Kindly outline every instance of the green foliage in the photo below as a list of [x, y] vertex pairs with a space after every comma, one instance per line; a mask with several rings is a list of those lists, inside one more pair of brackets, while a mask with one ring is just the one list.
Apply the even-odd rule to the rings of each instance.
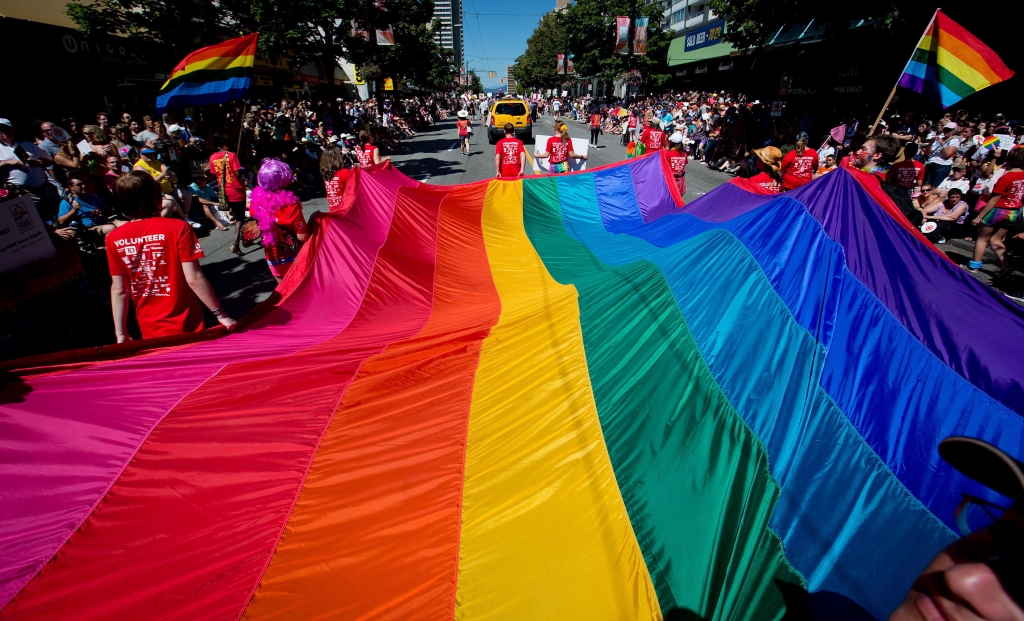
[[472, 70], [469, 71], [470, 81], [469, 89], [475, 94], [482, 94], [484, 91], [481, 80], [477, 74]]
[[[630, 15], [630, 0], [577, 0], [563, 13], [546, 14], [528, 41], [527, 51], [516, 60], [515, 70], [517, 77], [524, 86], [538, 88], [555, 88], [560, 86], [566, 78], [556, 73], [556, 54], [565, 53], [572, 55], [576, 77], [596, 76], [612, 81], [617, 75], [630, 68], [628, 56], [613, 53], [614, 43], [615, 17]], [[665, 83], [670, 77], [666, 62], [667, 51], [671, 40], [671, 33], [660, 28], [663, 10], [657, 3], [649, 0], [637, 0], [637, 16], [649, 15], [647, 56], [633, 56], [633, 67], [640, 70], [647, 85], [656, 86]]]
[[514, 73], [519, 83], [526, 87], [541, 89], [556, 88], [564, 78], [556, 73], [557, 54], [568, 52], [568, 36], [557, 14], [549, 13], [542, 17], [536, 29], [527, 41], [527, 50], [517, 58], [514, 67]]
[[[331, 77], [340, 57], [361, 67], [377, 67], [381, 76], [412, 80], [416, 85], [445, 89], [455, 82], [451, 59], [433, 40], [433, 4], [432, 0], [386, 0], [386, 11], [379, 8], [375, 0], [220, 0], [216, 2], [189, 0], [92, 0], [88, 3], [76, 2], [67, 5], [67, 13], [85, 34], [104, 32], [169, 46], [181, 57], [194, 50], [241, 34], [259, 31], [259, 51], [271, 57], [290, 56], [298, 67], [312, 61], [319, 63]], [[374, 32], [389, 27], [394, 31], [395, 46], [378, 46]], [[370, 37], [354, 36], [352, 23], [369, 33]], [[334, 85], [329, 79], [327, 91]]]

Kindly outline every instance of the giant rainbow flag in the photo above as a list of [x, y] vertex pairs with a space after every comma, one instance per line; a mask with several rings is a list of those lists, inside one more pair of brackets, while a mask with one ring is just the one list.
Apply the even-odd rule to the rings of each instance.
[[248, 93], [256, 53], [258, 32], [194, 51], [175, 67], [159, 91], [156, 102], [158, 111], [176, 107], [211, 105], [242, 98]]
[[982, 89], [1010, 78], [1015, 73], [1008, 69], [996, 53], [965, 29], [948, 17], [941, 10], [937, 10], [933, 17], [900, 78], [898, 84], [934, 99], [945, 108]]
[[998, 500], [941, 462], [936, 444], [953, 433], [980, 437], [1021, 455], [1024, 361], [1006, 344], [1024, 342], [1024, 312], [953, 265], [909, 226], [864, 175], [839, 170], [783, 196], [765, 196], [728, 184], [681, 208], [660, 152], [583, 173], [438, 187], [413, 181], [388, 164], [356, 173], [346, 191], [344, 210], [314, 217], [312, 236], [277, 293], [244, 328], [225, 337], [213, 330], [194, 342], [140, 342], [105, 349], [103, 357], [55, 356], [45, 365], [14, 369], [0, 395], [0, 619], [587, 619], [656, 619], [681, 608], [707, 619], [780, 619], [786, 590], [807, 588], [818, 605], [884, 617], [901, 601], [915, 576], [936, 552], [956, 539], [953, 513], [962, 491]]

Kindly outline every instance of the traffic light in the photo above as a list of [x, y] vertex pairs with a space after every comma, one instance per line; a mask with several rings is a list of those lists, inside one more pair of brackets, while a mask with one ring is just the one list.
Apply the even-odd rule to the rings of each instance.
[[505, 78], [500, 78], [500, 83], [503, 84], [504, 84], [505, 80]]
[[489, 78], [493, 79], [495, 76], [495, 75], [494, 71], [490, 71], [489, 74]]

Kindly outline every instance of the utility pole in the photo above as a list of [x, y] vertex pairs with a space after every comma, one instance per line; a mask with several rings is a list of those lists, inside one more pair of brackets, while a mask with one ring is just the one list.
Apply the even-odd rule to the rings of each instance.
[[[637, 15], [637, 0], [630, 0], [630, 7], [628, 35], [627, 62], [627, 67], [631, 72], [635, 67], [634, 51], [635, 35], [635, 26]], [[632, 86], [627, 84], [626, 100], [628, 105], [632, 98]]]

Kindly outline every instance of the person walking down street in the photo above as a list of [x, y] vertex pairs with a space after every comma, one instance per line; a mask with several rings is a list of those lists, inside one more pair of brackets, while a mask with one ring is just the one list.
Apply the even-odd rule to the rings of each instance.
[[505, 123], [504, 128], [505, 137], [497, 142], [495, 153], [496, 178], [518, 178], [523, 176], [525, 161], [525, 148], [522, 141], [514, 137], [515, 129], [513, 123]]
[[559, 99], [555, 98], [552, 102], [552, 110], [554, 118], [557, 121], [560, 117], [560, 113], [561, 103]]
[[366, 168], [370, 166], [378, 164], [385, 159], [390, 158], [381, 158], [379, 149], [374, 143], [373, 135], [368, 131], [364, 129], [359, 131], [359, 145], [356, 149], [356, 155], [361, 168]]
[[1024, 148], [1018, 147], [1010, 151], [1004, 165], [1006, 171], [996, 182], [992, 190], [990, 198], [970, 224], [978, 225], [978, 232], [972, 261], [968, 264], [971, 270], [979, 270], [982, 266], [982, 258], [990, 243], [1001, 264], [1001, 270], [1009, 266], [1004, 241], [1008, 230], [1012, 228], [1019, 217], [1024, 199]]
[[345, 167], [345, 158], [342, 149], [334, 144], [325, 148], [320, 158], [320, 171], [325, 184], [328, 205], [330, 212], [340, 212], [342, 208], [344, 193], [351, 173], [350, 169]]
[[601, 132], [602, 120], [601, 114], [595, 109], [590, 116], [589, 122], [591, 135], [589, 143], [596, 147], [598, 146], [598, 138]]
[[456, 123], [459, 139], [461, 152], [469, 157], [470, 154], [470, 139], [472, 131], [471, 123], [468, 117], [468, 113], [464, 110], [458, 111], [458, 120]]
[[280, 282], [292, 265], [302, 245], [308, 237], [308, 227], [302, 211], [302, 204], [298, 197], [286, 188], [295, 179], [290, 167], [285, 163], [276, 159], [267, 159], [263, 163], [257, 175], [258, 185], [252, 193], [250, 210], [260, 229], [267, 262], [272, 275]]
[[756, 149], [753, 151], [757, 158], [757, 168], [759, 172], [749, 179], [750, 182], [756, 184], [769, 193], [780, 193], [783, 191], [782, 180], [779, 173], [782, 154], [779, 148], [772, 146], [768, 146], [761, 149]]
[[551, 173], [564, 173], [569, 171], [568, 158], [587, 160], [586, 155], [576, 153], [573, 149], [567, 126], [564, 122], [558, 122], [555, 129], [559, 134], [548, 139], [545, 152], [536, 151], [534, 155], [538, 158], [548, 158], [549, 169]]
[[685, 168], [689, 158], [685, 148], [684, 139], [682, 133], [677, 131], [669, 139], [669, 163], [681, 198], [686, 193]]
[[640, 140], [645, 146], [645, 152], [661, 150], [665, 146], [666, 138], [665, 134], [660, 127], [660, 120], [652, 118], [649, 123], [649, 127], [645, 129], [641, 135]]
[[203, 274], [198, 261], [205, 256], [191, 228], [182, 220], [159, 217], [164, 195], [157, 181], [145, 171], [137, 170], [117, 178], [112, 187], [113, 204], [129, 221], [108, 234], [105, 243], [109, 269], [112, 278], [111, 291], [112, 312], [117, 343], [133, 340], [127, 330], [128, 299], [130, 295], [142, 339], [196, 332], [203, 328], [203, 318], [199, 303], [210, 309], [220, 324], [232, 331], [238, 324], [223, 309], [212, 287]]
[[819, 157], [817, 151], [806, 147], [810, 136], [805, 132], [800, 132], [796, 135], [795, 148], [782, 158], [780, 169], [784, 189], [789, 190], [797, 188], [811, 181], [813, 176], [819, 165]]
[[242, 167], [236, 154], [230, 151], [227, 143], [221, 136], [214, 136], [211, 142], [217, 151], [209, 157], [209, 169], [216, 177], [218, 181], [218, 198], [220, 206], [220, 210], [231, 214], [234, 220], [234, 232], [233, 241], [229, 250], [236, 255], [242, 255], [240, 247], [242, 228], [245, 220], [246, 202], [246, 185], [241, 173]]

